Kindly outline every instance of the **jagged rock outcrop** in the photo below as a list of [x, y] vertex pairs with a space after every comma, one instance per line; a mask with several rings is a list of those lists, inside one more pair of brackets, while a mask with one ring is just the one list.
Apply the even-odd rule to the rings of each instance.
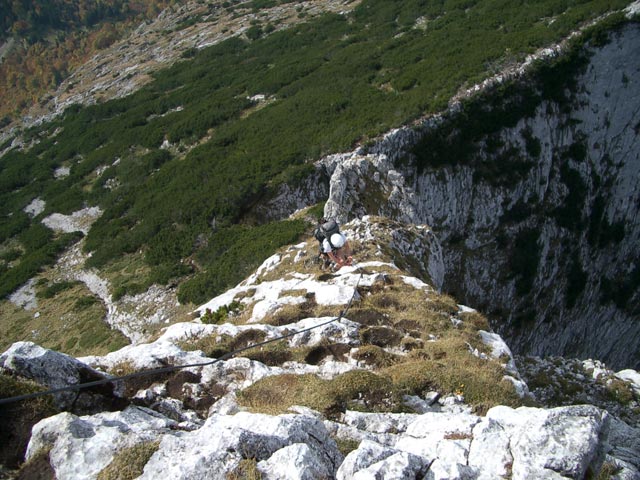
[[[640, 28], [634, 22], [610, 33], [609, 43], [587, 49], [588, 61], [559, 66], [537, 77], [539, 84], [525, 76], [516, 82], [513, 94], [499, 93], [495, 86], [482, 98], [454, 105], [449, 112], [428, 119], [418, 125], [393, 131], [371, 148], [325, 159], [324, 164], [330, 174], [330, 197], [324, 213], [342, 219], [377, 212], [404, 221], [430, 224], [443, 245], [446, 290], [489, 313], [498, 328], [517, 352], [539, 355], [560, 354], [585, 358], [599, 358], [616, 368], [639, 366], [640, 329], [638, 305], [640, 283], [639, 226], [640, 184], [636, 175], [640, 154], [637, 140], [640, 86], [637, 80], [635, 52], [640, 44]], [[558, 91], [545, 79], [563, 77], [565, 82]], [[520, 112], [518, 119], [510, 120], [514, 110]]]
[[[16, 342], [0, 356], [0, 367], [3, 371], [32, 380], [48, 388], [54, 389], [105, 379], [105, 374], [90, 367], [86, 364], [68, 355], [41, 347], [31, 342]], [[113, 391], [113, 387], [107, 384], [89, 389], [64, 391], [54, 394], [54, 402], [59, 409], [65, 409], [81, 413], [94, 412], [119, 406], [123, 403]]]

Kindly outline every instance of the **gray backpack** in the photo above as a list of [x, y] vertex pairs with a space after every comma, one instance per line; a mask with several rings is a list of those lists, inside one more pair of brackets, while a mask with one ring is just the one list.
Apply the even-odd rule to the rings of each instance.
[[[331, 245], [331, 236], [336, 233], [339, 233], [339, 226], [335, 220], [329, 220], [318, 227], [314, 233], [315, 238], [321, 243], [324, 239], [327, 239]], [[331, 247], [335, 248], [332, 244]]]

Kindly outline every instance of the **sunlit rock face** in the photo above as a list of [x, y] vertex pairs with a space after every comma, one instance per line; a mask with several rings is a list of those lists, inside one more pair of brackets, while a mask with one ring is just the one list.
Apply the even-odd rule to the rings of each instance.
[[367, 213], [382, 213], [398, 220], [430, 225], [441, 242], [445, 268], [444, 289], [486, 313], [516, 352], [540, 355], [553, 354], [602, 359], [615, 368], [638, 367], [640, 262], [639, 245], [640, 170], [640, 85], [636, 52], [640, 46], [640, 27], [632, 23], [610, 34], [608, 44], [588, 48], [582, 60], [571, 59], [539, 74], [520, 77], [514, 84], [499, 76], [481, 99], [456, 104], [445, 115], [429, 118], [420, 125], [391, 132], [381, 141], [369, 149], [327, 159], [323, 163], [331, 174], [330, 197], [324, 212], [343, 219]]

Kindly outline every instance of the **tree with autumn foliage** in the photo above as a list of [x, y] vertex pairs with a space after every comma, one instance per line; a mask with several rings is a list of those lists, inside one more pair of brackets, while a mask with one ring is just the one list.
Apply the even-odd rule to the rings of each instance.
[[3, 100], [0, 105], [0, 116], [6, 124], [8, 118], [18, 116], [27, 108], [38, 101], [44, 93], [60, 84], [72, 70], [100, 50], [109, 47], [133, 26], [143, 20], [155, 17], [161, 10], [170, 4], [172, 0], [0, 0], [0, 47], [7, 47], [0, 61], [0, 89], [3, 93]]

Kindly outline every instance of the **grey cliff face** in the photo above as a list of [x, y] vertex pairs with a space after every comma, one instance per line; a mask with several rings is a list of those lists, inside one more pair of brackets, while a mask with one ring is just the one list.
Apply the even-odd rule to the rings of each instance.
[[[517, 352], [541, 355], [557, 354], [600, 358], [613, 367], [639, 367], [640, 326], [638, 305], [640, 281], [640, 223], [639, 218], [640, 196], [640, 85], [637, 52], [640, 47], [640, 26], [634, 22], [613, 33], [608, 44], [588, 49], [588, 60], [571, 73], [564, 62], [547, 72], [546, 82], [517, 81], [512, 93], [490, 93], [481, 99], [454, 106], [443, 116], [435, 116], [414, 127], [393, 131], [372, 148], [325, 159], [324, 165], [331, 176], [326, 214], [345, 219], [371, 212], [431, 227], [442, 243], [445, 268], [444, 289], [487, 312]], [[484, 122], [499, 122], [497, 128], [472, 122], [481, 113]], [[564, 82], [558, 90], [556, 79]]]

